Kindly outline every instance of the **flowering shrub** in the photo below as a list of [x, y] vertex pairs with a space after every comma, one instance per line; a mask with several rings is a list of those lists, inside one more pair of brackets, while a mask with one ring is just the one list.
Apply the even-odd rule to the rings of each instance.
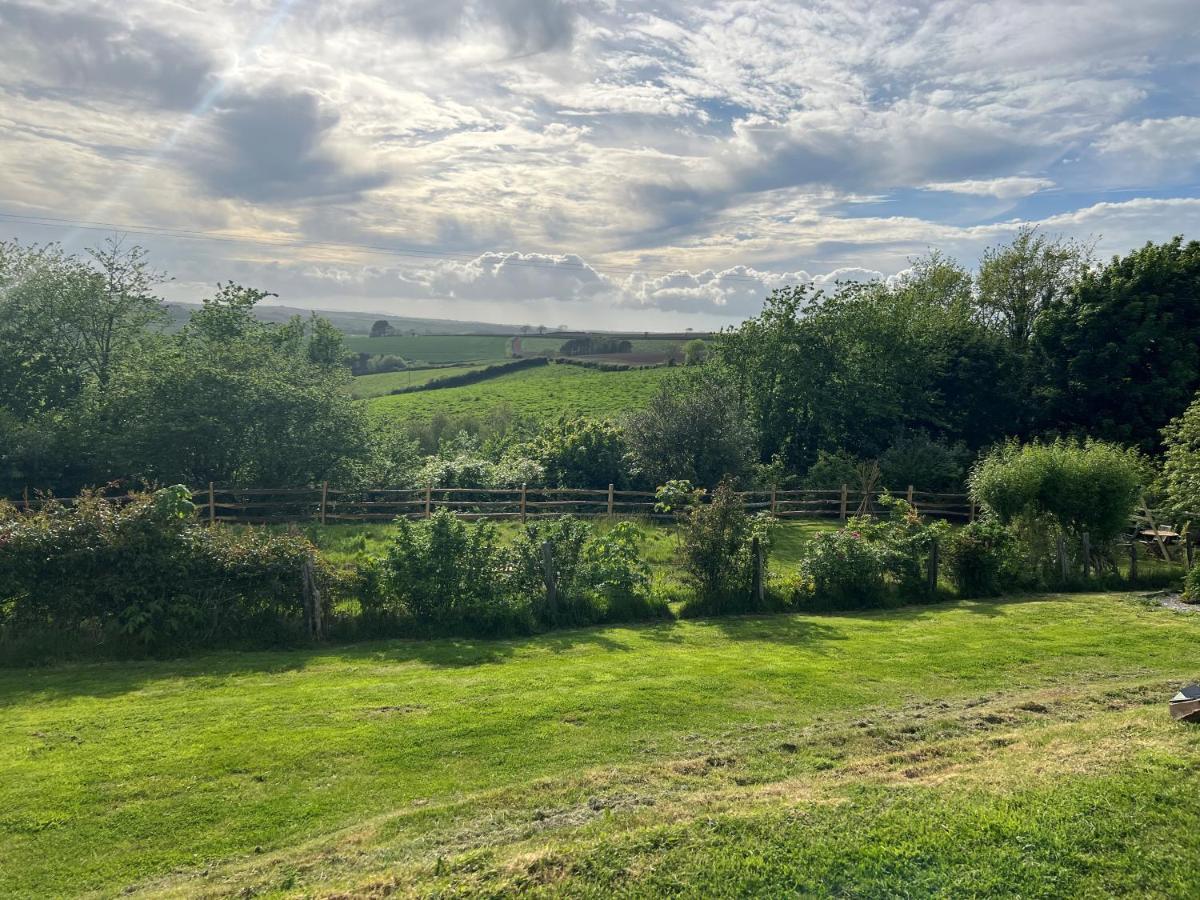
[[925, 597], [929, 592], [929, 583], [925, 568], [933, 543], [943, 538], [950, 528], [944, 521], [926, 522], [920, 518], [915, 508], [903, 499], [891, 496], [885, 492], [878, 501], [888, 512], [883, 519], [859, 518], [851, 519], [850, 528], [859, 531], [865, 540], [876, 548], [886, 574], [901, 596], [908, 598]]

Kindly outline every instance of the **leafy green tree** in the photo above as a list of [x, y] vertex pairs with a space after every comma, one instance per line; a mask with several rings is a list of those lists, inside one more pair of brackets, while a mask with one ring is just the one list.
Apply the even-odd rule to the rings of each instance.
[[556, 423], [545, 428], [523, 449], [523, 453], [541, 465], [548, 483], [563, 487], [586, 488], [602, 488], [611, 483], [622, 487], [630, 480], [626, 458], [628, 450], [622, 431], [613, 423], [584, 417], [562, 417]]
[[104, 473], [161, 482], [293, 485], [322, 480], [369, 455], [369, 434], [364, 415], [347, 397], [345, 370], [315, 365], [309, 357], [302, 319], [277, 327], [255, 320], [252, 309], [266, 292], [224, 284], [194, 315], [186, 328], [140, 365], [123, 367], [88, 410], [87, 425], [102, 439]]
[[663, 484], [673, 479], [683, 479], [698, 485], [715, 485], [727, 476], [743, 478], [749, 473], [754, 455], [754, 436], [733, 387], [716, 372], [690, 371], [665, 381], [643, 409], [629, 415], [625, 422], [625, 433], [634, 478], [649, 485]]
[[1182, 414], [1200, 385], [1200, 241], [1185, 243], [1179, 237], [1162, 244], [1149, 244], [1085, 276], [1074, 291], [1046, 309], [1034, 337], [1038, 353], [1040, 391], [1045, 404], [1041, 425], [1049, 429], [1082, 432], [1100, 438], [1136, 445], [1152, 453], [1159, 448], [1161, 431], [1172, 419]]
[[1045, 236], [1032, 226], [1023, 226], [1008, 245], [984, 250], [978, 273], [978, 305], [987, 321], [999, 330], [1014, 346], [1023, 348], [1030, 340], [1039, 316], [1069, 295], [1087, 271], [1092, 261], [1092, 246], [1067, 239]]
[[1165, 449], [1162, 476], [1162, 481], [1169, 504], [1181, 516], [1190, 518], [1200, 515], [1200, 395], [1196, 396], [1181, 416], [1170, 423], [1164, 430]]

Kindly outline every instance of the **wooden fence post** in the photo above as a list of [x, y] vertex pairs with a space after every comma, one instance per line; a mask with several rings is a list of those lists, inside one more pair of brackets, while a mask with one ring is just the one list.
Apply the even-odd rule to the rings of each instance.
[[1082, 537], [1083, 575], [1086, 578], [1090, 576], [1091, 562], [1091, 557], [1090, 536], [1088, 532], [1083, 532]]
[[1138, 565], [1138, 543], [1136, 539], [1136, 532], [1130, 536], [1130, 555], [1129, 578], [1130, 582], [1136, 582], [1138, 575], [1137, 571]]
[[1064, 582], [1068, 580], [1069, 576], [1069, 567], [1066, 550], [1066, 543], [1063, 534], [1060, 532], [1057, 537], [1057, 550], [1059, 558], [1060, 570], [1061, 577]]
[[1193, 549], [1190, 537], [1190, 535], [1185, 532], [1183, 536], [1183, 542], [1186, 565], [1189, 571], [1193, 566]]
[[839, 516], [842, 523], [847, 522], [848, 490], [848, 485], [843, 483], [841, 487], [840, 504], [840, 511]]
[[28, 512], [31, 508], [29, 497], [29, 490], [27, 484], [23, 489], [23, 509]]
[[215, 496], [214, 483], [210, 481], [208, 485], [208, 508], [209, 524], [212, 525], [215, 521]]
[[928, 568], [928, 589], [931, 596], [936, 594], [938, 585], [939, 575], [939, 542], [935, 539], [930, 544]]
[[553, 547], [552, 542], [544, 541], [541, 546], [544, 580], [546, 589], [547, 605], [550, 615], [551, 623], [557, 620], [557, 586], [556, 575], [554, 570]]
[[753, 596], [761, 608], [764, 598], [764, 572], [762, 548], [759, 538], [754, 536], [751, 543], [751, 549], [753, 564], [753, 581], [752, 586]]
[[427, 483], [425, 495], [425, 509], [424, 514], [427, 519], [431, 517], [432, 505], [431, 495], [432, 491], [432, 482]]
[[526, 520], [527, 487], [526, 483], [522, 483], [520, 491], [520, 519], [523, 524]]
[[320, 508], [319, 517], [320, 523], [323, 527], [326, 523], [326, 517], [328, 490], [328, 481], [322, 481]]
[[969, 503], [969, 522], [974, 523], [976, 516], [976, 504], [974, 498], [972, 497]]
[[913, 504], [914, 488], [912, 484], [909, 484], [907, 488], [906, 497], [906, 501], [910, 506]]
[[302, 587], [305, 617], [310, 636], [313, 640], [321, 640], [323, 631], [322, 622], [322, 608], [320, 591], [316, 580], [315, 571], [314, 554], [310, 552], [306, 557], [302, 570]]
[[607, 517], [612, 520], [614, 513], [614, 483], [609, 483], [608, 487], [607, 502]]
[[772, 516], [776, 515], [777, 511], [777, 488], [774, 484], [771, 489], [770, 500], [770, 511]]

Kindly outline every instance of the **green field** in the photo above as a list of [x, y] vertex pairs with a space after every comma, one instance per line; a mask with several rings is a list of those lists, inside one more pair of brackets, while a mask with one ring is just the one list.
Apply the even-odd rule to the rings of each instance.
[[399, 335], [390, 337], [373, 338], [361, 336], [347, 336], [345, 342], [348, 349], [357, 353], [398, 355], [411, 362], [442, 363], [469, 362], [503, 359], [509, 355], [510, 337], [494, 335]]
[[647, 401], [671, 370], [667, 368], [658, 368], [607, 372], [575, 366], [551, 364], [547, 366], [529, 369], [471, 385], [376, 398], [367, 401], [369, 411], [376, 416], [410, 421], [428, 419], [436, 413], [458, 416], [485, 416], [498, 407], [505, 406], [518, 413], [544, 420], [553, 420], [564, 414], [578, 414], [599, 417], [614, 417]]
[[[661, 353], [666, 354], [675, 349], [679, 348], [685, 341], [675, 338], [666, 339], [658, 338], [638, 338], [630, 339], [633, 353]], [[557, 352], [568, 338], [560, 337], [522, 336], [522, 349], [525, 354], [534, 354], [549, 351]]]
[[519, 640], [399, 641], [311, 651], [208, 654], [191, 660], [92, 664], [0, 673], [0, 896], [27, 897], [129, 893], [148, 895], [497, 895], [520, 891], [571, 895], [778, 896], [805, 893], [863, 896], [1112, 895], [1187, 897], [1200, 892], [1200, 729], [1171, 722], [1164, 703], [1179, 682], [1200, 675], [1200, 617], [1147, 606], [1131, 595], [1075, 595], [950, 604], [866, 614], [759, 617], [578, 630]]
[[425, 384], [432, 380], [461, 374], [482, 368], [486, 363], [474, 365], [451, 366], [429, 369], [411, 369], [402, 371], [359, 376], [354, 378], [351, 385], [351, 394], [356, 400], [389, 395], [394, 390]]

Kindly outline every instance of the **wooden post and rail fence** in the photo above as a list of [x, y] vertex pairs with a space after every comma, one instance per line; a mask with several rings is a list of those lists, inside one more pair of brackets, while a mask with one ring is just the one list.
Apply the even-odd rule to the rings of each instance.
[[[465, 518], [516, 519], [521, 521], [570, 514], [580, 517], [672, 518], [657, 511], [654, 492], [616, 489], [614, 484], [602, 489], [547, 488], [524, 485], [511, 488], [443, 488], [432, 486], [399, 489], [341, 490], [325, 482], [310, 488], [236, 488], [210, 484], [192, 495], [203, 521], [253, 524], [305, 522], [324, 524], [359, 522], [387, 522], [399, 517], [428, 518], [437, 510], [450, 510]], [[836, 490], [784, 489], [738, 492], [750, 512], [767, 512], [778, 518], [827, 518], [843, 522], [861, 510], [878, 514], [883, 490], [871, 491], [866, 495], [845, 485]], [[962, 522], [974, 521], [976, 509], [967, 494], [923, 492], [910, 487], [894, 494], [905, 497], [924, 516]]]

